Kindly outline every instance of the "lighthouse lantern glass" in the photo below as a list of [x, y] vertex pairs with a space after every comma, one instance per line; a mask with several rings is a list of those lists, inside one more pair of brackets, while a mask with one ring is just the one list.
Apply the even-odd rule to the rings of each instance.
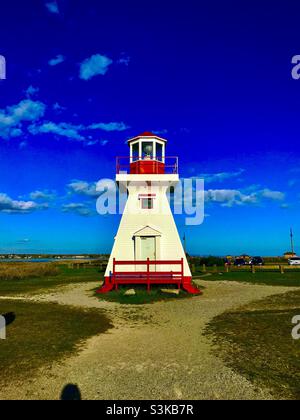
[[139, 160], [139, 143], [136, 143], [132, 145], [132, 155], [131, 153], [132, 158], [132, 162]]
[[143, 142], [142, 145], [142, 157], [145, 158], [152, 159], [153, 157], [153, 142]]
[[163, 145], [159, 143], [156, 143], [156, 159], [159, 161], [163, 162], [163, 157], [164, 159], [163, 152]]

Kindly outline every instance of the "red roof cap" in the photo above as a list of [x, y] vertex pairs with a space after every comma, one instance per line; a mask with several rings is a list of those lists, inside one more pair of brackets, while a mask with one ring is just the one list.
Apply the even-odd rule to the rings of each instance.
[[156, 135], [151, 132], [148, 132], [146, 131], [136, 137], [157, 137]]
[[167, 140], [159, 136], [158, 135], [151, 132], [145, 131], [147, 132], [144, 132], [128, 140], [128, 142], [129, 142], [133, 141], [142, 137], [152, 137], [165, 141], [163, 142], [167, 142]]

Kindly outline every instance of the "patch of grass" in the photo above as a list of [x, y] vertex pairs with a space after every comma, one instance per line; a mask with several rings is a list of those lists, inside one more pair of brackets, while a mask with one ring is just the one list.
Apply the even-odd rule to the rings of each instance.
[[[112, 291], [105, 294], [97, 294], [95, 289], [95, 296], [102, 300], [113, 302], [117, 302], [121, 304], [130, 305], [138, 305], [154, 303], [154, 302], [161, 301], [173, 300], [177, 299], [190, 298], [194, 296], [182, 290], [181, 289], [179, 295], [168, 293], [162, 292], [161, 289], [166, 289], [171, 287], [165, 286], [161, 287], [152, 286], [150, 292], [148, 293], [145, 286], [135, 286], [133, 287], [120, 287], [118, 291]], [[125, 295], [125, 292], [134, 287], [136, 294], [131, 296]], [[172, 286], [171, 289], [175, 289]]]
[[300, 342], [292, 339], [291, 332], [293, 327], [292, 318], [300, 313], [300, 292], [296, 291], [282, 295], [278, 295], [259, 301], [250, 304], [232, 312], [227, 312], [213, 319], [206, 329], [205, 333], [212, 337], [216, 348], [213, 352], [218, 352], [228, 366], [246, 377], [255, 384], [265, 386], [271, 390], [275, 397], [290, 399], [300, 399]]
[[59, 274], [59, 269], [55, 264], [51, 263], [0, 263], [0, 280], [20, 280], [28, 278], [40, 278], [46, 276], [54, 276]]
[[[6, 279], [0, 277], [0, 295], [5, 296], [10, 296], [18, 294], [30, 293], [36, 293], [45, 292], [50, 289], [59, 286], [79, 283], [99, 281], [99, 285], [103, 278], [103, 273], [96, 267], [92, 267], [76, 269], [69, 268], [65, 265], [57, 266], [55, 275], [48, 274], [41, 276], [36, 276], [16, 278]], [[24, 263], [28, 266], [35, 266], [40, 263]], [[18, 263], [17, 264], [9, 263], [16, 266]]]
[[97, 310], [87, 310], [47, 303], [36, 303], [4, 300], [0, 302], [0, 314], [9, 314], [11, 322], [7, 327], [7, 340], [0, 340], [0, 383], [2, 384], [31, 375], [37, 369], [43, 367], [50, 367], [52, 363], [72, 354], [79, 350], [82, 343], [87, 339], [95, 335], [103, 333], [112, 327], [107, 317]]
[[300, 271], [291, 272], [287, 272], [283, 274], [276, 272], [256, 272], [254, 275], [250, 272], [239, 271], [241, 272], [233, 272], [218, 274], [213, 274], [210, 276], [205, 277], [205, 281], [232, 281], [249, 283], [254, 284], [259, 284], [275, 286], [300, 287]]

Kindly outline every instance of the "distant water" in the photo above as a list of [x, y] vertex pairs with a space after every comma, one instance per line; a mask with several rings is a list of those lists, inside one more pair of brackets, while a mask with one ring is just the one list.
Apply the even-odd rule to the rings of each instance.
[[[53, 258], [48, 258], [43, 259], [41, 258], [39, 259], [0, 259], [0, 263], [3, 262], [15, 262], [13, 263], [20, 262], [36, 263], [39, 262], [52, 262], [69, 261], [77, 262], [84, 261], [88, 261], [95, 260], [92, 258], [86, 258], [78, 259], [70, 258], [62, 259], [64, 258], [59, 259]], [[97, 260], [99, 259], [94, 259]]]

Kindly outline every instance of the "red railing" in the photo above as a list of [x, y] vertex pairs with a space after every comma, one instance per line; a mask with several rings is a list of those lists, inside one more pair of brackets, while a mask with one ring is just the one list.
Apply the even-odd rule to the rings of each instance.
[[[177, 284], [179, 289], [184, 279], [184, 259], [176, 260], [151, 260], [149, 259], [141, 261], [136, 260], [134, 261], [130, 261], [116, 260], [114, 257], [113, 262], [113, 271], [110, 280], [117, 290], [119, 284], [146, 284], [149, 291], [151, 284]], [[180, 266], [180, 270], [176, 271], [150, 271], [151, 266], [156, 266], [159, 265]], [[117, 266], [146, 266], [146, 271], [117, 271]]]
[[168, 174], [178, 174], [178, 157], [172, 156], [164, 157], [164, 159], [146, 159], [143, 157], [135, 157], [132, 159], [128, 156], [125, 157], [121, 156], [116, 158], [116, 173], [121, 174], [138, 173], [131, 170], [136, 166], [142, 166], [145, 162], [145, 166], [152, 162], [154, 165], [151, 167], [156, 169], [152, 170], [151, 169], [151, 173], [162, 173], [160, 168], [163, 168], [163, 173]]

